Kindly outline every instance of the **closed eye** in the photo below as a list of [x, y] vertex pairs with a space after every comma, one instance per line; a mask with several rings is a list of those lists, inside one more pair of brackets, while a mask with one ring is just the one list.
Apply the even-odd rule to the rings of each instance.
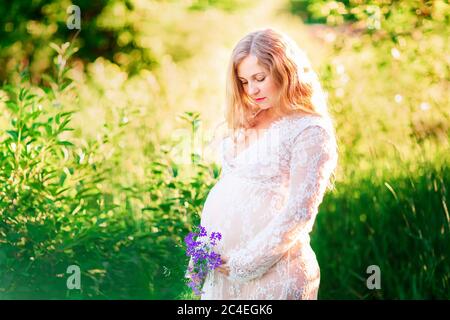
[[[265, 77], [261, 79], [255, 79], [259, 82], [263, 82], [265, 79]], [[248, 82], [242, 82], [241, 80], [241, 84], [244, 85], [248, 84], [246, 83]]]

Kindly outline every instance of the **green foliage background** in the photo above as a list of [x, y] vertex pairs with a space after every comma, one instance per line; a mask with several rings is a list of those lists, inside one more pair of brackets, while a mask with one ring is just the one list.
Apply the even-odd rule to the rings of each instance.
[[[0, 299], [92, 299], [197, 299], [187, 289], [183, 276], [187, 263], [182, 238], [198, 223], [206, 196], [220, 175], [220, 166], [211, 146], [223, 129], [225, 70], [232, 47], [246, 32], [269, 25], [290, 34], [308, 54], [328, 95], [330, 112], [335, 120], [340, 152], [335, 191], [325, 195], [312, 236], [312, 245], [321, 267], [320, 299], [449, 299], [449, 114], [449, 65], [448, 46], [449, 4], [445, 1], [316, 1], [302, 0], [280, 1], [136, 1], [9, 1], [0, 7], [0, 238]], [[81, 290], [68, 290], [66, 269], [71, 265], [79, 265], [82, 273]], [[381, 290], [367, 290], [367, 266], [378, 265], [381, 270]], [[73, 4], [81, 8], [81, 31], [67, 29], [67, 8]]]

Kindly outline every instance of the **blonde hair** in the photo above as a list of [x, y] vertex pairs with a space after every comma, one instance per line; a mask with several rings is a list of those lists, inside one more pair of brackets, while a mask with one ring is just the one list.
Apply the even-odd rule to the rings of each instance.
[[[274, 111], [278, 115], [282, 116], [298, 113], [315, 115], [326, 118], [331, 125], [333, 139], [337, 139], [333, 121], [328, 112], [327, 99], [316, 73], [313, 69], [305, 52], [299, 48], [295, 42], [285, 34], [269, 28], [249, 33], [238, 42], [232, 52], [228, 68], [226, 91], [226, 122], [235, 141], [238, 129], [252, 127], [252, 110], [257, 108], [252, 99], [246, 95], [242, 85], [238, 78], [237, 71], [238, 66], [247, 56], [252, 55], [256, 56], [258, 63], [267, 69], [271, 74], [278, 89], [277, 105]], [[333, 169], [327, 189], [333, 190], [337, 167]], [[340, 149], [336, 143], [336, 152]]]
[[256, 106], [252, 100], [246, 95], [242, 85], [238, 79], [237, 68], [244, 58], [250, 55], [256, 56], [258, 62], [270, 72], [279, 90], [277, 109], [273, 110], [279, 115], [287, 115], [300, 112], [322, 116], [328, 116], [326, 98], [316, 74], [313, 70], [306, 54], [286, 35], [269, 28], [252, 32], [248, 34], [238, 42], [233, 50], [228, 67], [226, 94], [226, 122], [234, 134], [237, 129], [251, 127], [251, 115]]

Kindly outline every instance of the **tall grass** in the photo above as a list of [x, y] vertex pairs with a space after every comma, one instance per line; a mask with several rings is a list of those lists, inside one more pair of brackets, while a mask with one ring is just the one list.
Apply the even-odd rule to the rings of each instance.
[[[450, 225], [448, 207], [450, 197], [448, 189], [450, 174], [448, 166], [438, 166], [428, 163], [421, 163], [418, 170], [408, 171], [407, 164], [398, 164], [405, 174], [401, 176], [393, 176], [387, 172], [383, 177], [369, 176], [361, 176], [338, 184], [336, 192], [325, 199], [317, 219], [316, 228], [313, 234], [312, 245], [317, 255], [322, 275], [319, 298], [326, 299], [448, 299], [450, 270], [449, 263], [449, 229]], [[369, 290], [365, 281], [371, 275], [365, 272], [370, 265], [380, 266], [381, 276], [381, 290]]]

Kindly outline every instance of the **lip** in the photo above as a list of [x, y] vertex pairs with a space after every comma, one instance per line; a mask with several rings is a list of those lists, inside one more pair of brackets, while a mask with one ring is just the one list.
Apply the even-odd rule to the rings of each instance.
[[255, 99], [256, 102], [260, 102], [266, 99], [265, 97], [263, 98], [259, 98]]

